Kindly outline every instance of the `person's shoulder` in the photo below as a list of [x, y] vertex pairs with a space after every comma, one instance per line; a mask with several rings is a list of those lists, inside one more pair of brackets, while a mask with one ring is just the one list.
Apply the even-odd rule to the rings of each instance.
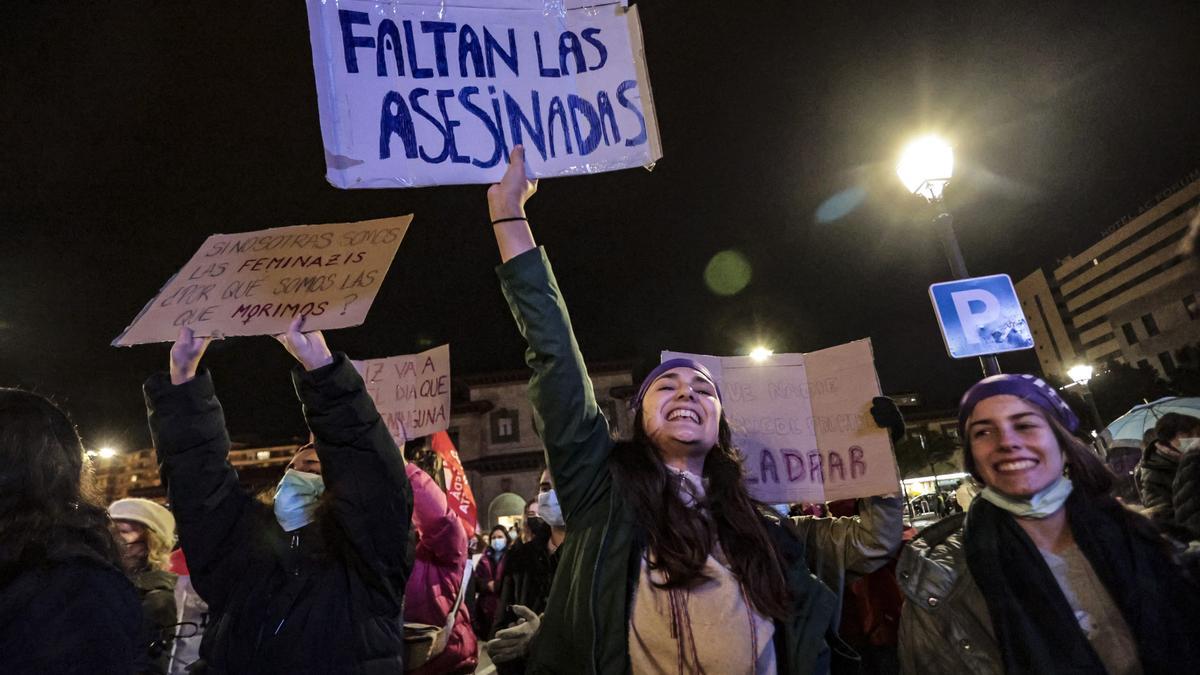
[[135, 586], [142, 592], [164, 591], [173, 593], [177, 580], [177, 575], [167, 571], [159, 569], [151, 569], [145, 571], [138, 575], [134, 581]]

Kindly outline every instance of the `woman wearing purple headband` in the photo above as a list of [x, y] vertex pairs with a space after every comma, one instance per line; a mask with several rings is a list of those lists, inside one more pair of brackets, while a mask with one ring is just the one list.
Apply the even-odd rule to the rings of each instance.
[[904, 673], [1108, 673], [1112, 674], [1200, 672], [1200, 591], [1178, 564], [1168, 543], [1147, 519], [1121, 505], [1111, 494], [1113, 476], [1087, 445], [1072, 435], [1080, 422], [1053, 387], [1031, 375], [997, 375], [983, 379], [965, 393], [959, 407], [959, 430], [965, 444], [964, 467], [984, 487], [967, 514], [954, 515], [925, 529], [902, 554], [897, 573], [907, 599], [901, 617], [900, 651]]
[[523, 208], [537, 184], [525, 177], [522, 149], [515, 149], [503, 180], [488, 190], [489, 208], [503, 263], [497, 270], [512, 313], [529, 345], [526, 358], [534, 373], [528, 390], [568, 532], [549, 599], [526, 671], [533, 673], [828, 673], [840, 605], [838, 599], [847, 573], [866, 574], [883, 565], [898, 549], [901, 529], [900, 500], [878, 498], [866, 503], [859, 517], [836, 519], [783, 519], [767, 515], [749, 498], [716, 381], [702, 364], [683, 358], [662, 363], [643, 382], [633, 402], [636, 413], [633, 441], [615, 443], [599, 409], [562, 298], [544, 252], [535, 245]]

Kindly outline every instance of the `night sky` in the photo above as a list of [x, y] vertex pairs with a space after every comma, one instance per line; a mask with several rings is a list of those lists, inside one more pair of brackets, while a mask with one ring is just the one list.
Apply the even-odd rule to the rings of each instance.
[[[535, 234], [551, 255], [588, 360], [654, 359], [661, 348], [732, 355], [762, 340], [778, 351], [810, 351], [861, 337], [872, 337], [884, 391], [920, 391], [930, 403], [949, 405], [980, 374], [977, 360], [953, 362], [945, 354], [925, 289], [950, 273], [924, 209], [905, 194], [892, 169], [902, 143], [920, 131], [939, 130], [956, 145], [956, 177], [948, 196], [971, 273], [1008, 273], [1016, 280], [1096, 241], [1103, 230], [1200, 164], [1200, 4], [1191, 0], [1133, 3], [871, 3], [867, 5], [773, 1], [725, 3], [646, 0], [638, 3], [665, 156], [650, 173], [642, 169], [543, 181], [529, 208]], [[6, 243], [0, 267], [0, 384], [27, 387], [52, 396], [70, 411], [89, 445], [147, 446], [140, 382], [167, 361], [167, 344], [115, 349], [108, 344], [210, 233], [416, 214], [365, 326], [329, 333], [330, 346], [362, 358], [409, 353], [449, 341], [455, 374], [522, 369], [523, 345], [499, 292], [484, 186], [341, 192], [326, 183], [305, 8], [293, 2], [9, 3], [0, 48], [0, 100], [3, 116], [0, 216]], [[235, 435], [273, 438], [298, 432], [304, 425], [287, 374], [291, 359], [270, 338], [235, 338], [213, 345], [207, 358]], [[738, 250], [751, 263], [752, 282], [734, 297], [717, 297], [702, 276], [712, 255]], [[857, 205], [833, 223], [817, 218], [820, 207], [831, 203]], [[1036, 368], [1033, 356], [1002, 357], [1005, 370]]]

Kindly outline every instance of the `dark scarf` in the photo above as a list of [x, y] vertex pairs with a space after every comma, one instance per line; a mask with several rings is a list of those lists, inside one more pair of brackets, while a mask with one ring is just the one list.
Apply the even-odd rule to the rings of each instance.
[[[1105, 674], [1104, 666], [1088, 641], [1042, 555], [1011, 514], [982, 499], [972, 504], [965, 528], [965, 554], [972, 575], [987, 603], [1006, 672], [1010, 675], [1032, 673], [1052, 675]], [[1200, 624], [1196, 623], [1200, 596], [1158, 544], [1134, 530], [1121, 505], [1114, 500], [1097, 500], [1078, 487], [1066, 501], [1067, 517], [1074, 540], [1130, 627], [1145, 674], [1200, 672]]]

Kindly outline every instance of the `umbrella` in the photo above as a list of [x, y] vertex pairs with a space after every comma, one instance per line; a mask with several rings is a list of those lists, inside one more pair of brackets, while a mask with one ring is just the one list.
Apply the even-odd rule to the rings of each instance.
[[1146, 431], [1152, 429], [1163, 415], [1171, 412], [1200, 417], [1200, 397], [1166, 397], [1134, 407], [1108, 425], [1102, 434], [1110, 444], [1125, 445], [1130, 443], [1120, 443], [1121, 440], [1130, 441], [1139, 446]]

